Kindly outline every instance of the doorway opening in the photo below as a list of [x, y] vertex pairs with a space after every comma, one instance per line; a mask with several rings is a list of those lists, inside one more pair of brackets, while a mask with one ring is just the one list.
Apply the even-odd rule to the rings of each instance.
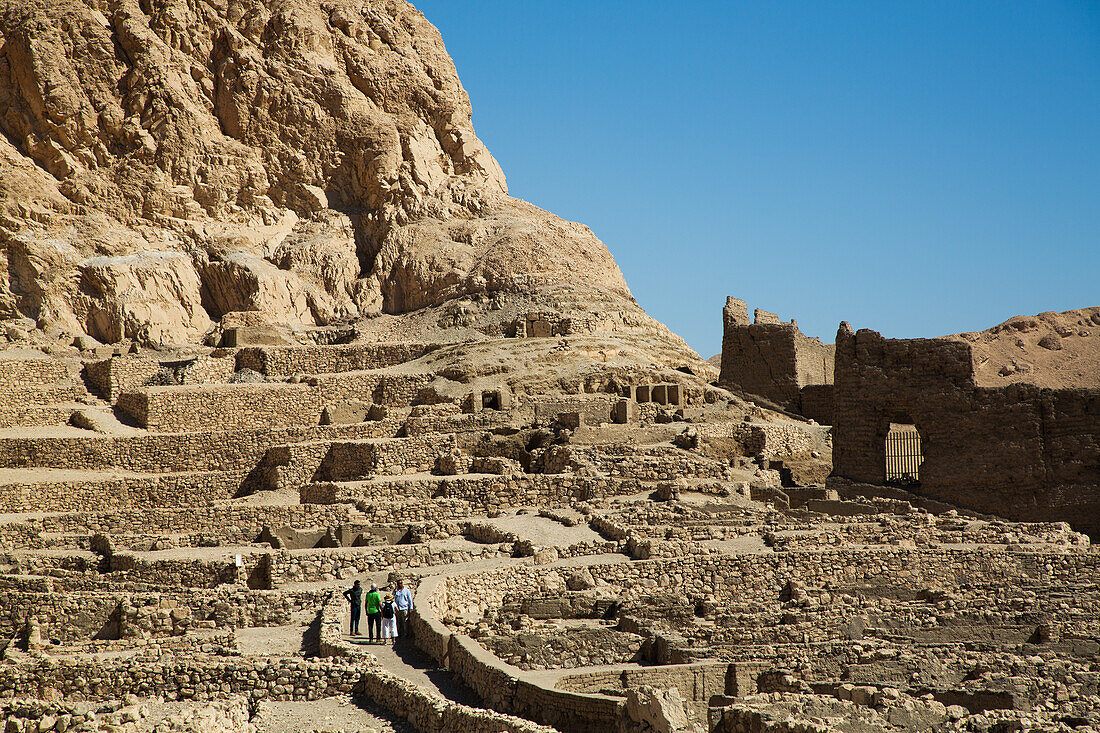
[[885, 483], [902, 486], [920, 486], [920, 469], [923, 459], [920, 435], [915, 425], [906, 423], [891, 423], [885, 441]]

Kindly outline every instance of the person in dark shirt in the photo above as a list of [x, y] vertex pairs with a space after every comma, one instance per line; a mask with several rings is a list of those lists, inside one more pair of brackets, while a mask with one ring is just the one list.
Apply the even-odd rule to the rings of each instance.
[[356, 580], [351, 588], [343, 592], [344, 597], [349, 601], [351, 608], [351, 635], [360, 635], [359, 629], [362, 607], [362, 590], [360, 581]]

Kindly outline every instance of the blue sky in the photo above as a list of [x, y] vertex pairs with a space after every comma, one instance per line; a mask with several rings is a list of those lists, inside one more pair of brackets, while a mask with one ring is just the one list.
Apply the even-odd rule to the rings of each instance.
[[639, 303], [706, 357], [720, 351], [722, 305], [727, 294], [799, 322], [804, 332], [831, 342], [841, 319], [895, 337], [923, 337], [986, 328], [1014, 315], [1100, 304], [1100, 2], [1048, 0], [1041, 2], [665, 2], [605, 0], [413, 0], [441, 32], [473, 103], [475, 129], [504, 167], [512, 194], [591, 228], [611, 249]]

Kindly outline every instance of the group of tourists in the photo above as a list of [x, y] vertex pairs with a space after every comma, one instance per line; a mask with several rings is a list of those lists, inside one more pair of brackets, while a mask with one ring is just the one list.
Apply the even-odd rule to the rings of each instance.
[[360, 637], [359, 627], [362, 613], [365, 607], [367, 618], [369, 643], [395, 643], [397, 638], [406, 639], [410, 636], [408, 617], [413, 608], [412, 595], [401, 580], [396, 581], [396, 588], [391, 591], [388, 586], [379, 590], [376, 583], [371, 583], [370, 588], [364, 596], [361, 582], [357, 579], [350, 589], [345, 590], [343, 594], [351, 605], [351, 635]]

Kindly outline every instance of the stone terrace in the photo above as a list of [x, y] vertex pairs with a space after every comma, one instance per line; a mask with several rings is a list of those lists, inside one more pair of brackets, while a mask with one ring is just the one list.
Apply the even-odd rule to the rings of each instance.
[[[422, 360], [449, 347], [430, 344], [345, 344], [332, 346], [250, 347], [184, 354], [117, 354], [79, 364], [40, 358], [0, 359], [11, 409], [36, 408], [0, 431], [0, 636], [8, 639], [0, 669], [0, 694], [10, 700], [53, 696], [0, 708], [21, 732], [67, 716], [77, 729], [98, 729], [79, 701], [100, 700], [105, 721], [141, 716], [141, 704], [208, 706], [228, 719], [270, 706], [356, 700], [354, 719], [369, 707], [416, 731], [794, 730], [781, 720], [861, 720], [862, 730], [992, 729], [1008, 721], [1043, 727], [1081, 720], [1096, 724], [1100, 603], [1098, 556], [1086, 538], [1060, 523], [1020, 524], [967, 513], [899, 490], [887, 495], [795, 484], [830, 448], [829, 429], [772, 414], [689, 383], [670, 390], [667, 374], [601, 393], [516, 392], [506, 382], [452, 383], [447, 393]], [[343, 590], [355, 578], [387, 586], [399, 576], [415, 589], [414, 643], [384, 648], [350, 635]], [[664, 402], [651, 400], [652, 384], [663, 387]]]

